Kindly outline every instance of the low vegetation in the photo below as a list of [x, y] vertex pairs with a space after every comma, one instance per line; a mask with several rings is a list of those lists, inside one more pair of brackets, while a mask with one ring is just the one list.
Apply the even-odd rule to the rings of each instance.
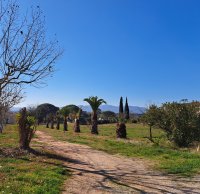
[[149, 139], [149, 134], [148, 127], [140, 124], [126, 124], [127, 128], [127, 133], [129, 138], [125, 140], [121, 139], [116, 139], [115, 124], [103, 125], [99, 125], [99, 136], [96, 136], [89, 133], [89, 126], [81, 126], [81, 133], [78, 134], [73, 132], [73, 124], [69, 124], [69, 130], [64, 136], [63, 131], [59, 130], [46, 129], [45, 126], [40, 126], [39, 129], [51, 135], [55, 138], [59, 140], [88, 145], [95, 149], [102, 150], [112, 154], [118, 154], [129, 157], [137, 157], [147, 159], [153, 163], [155, 168], [164, 172], [168, 173], [185, 175], [189, 176], [200, 171], [200, 154], [194, 153], [188, 149], [183, 149], [179, 148], [174, 145], [167, 139], [166, 134], [162, 130], [158, 129], [153, 129], [153, 136], [154, 144]]
[[194, 102], [188, 102], [187, 100], [183, 100], [179, 102], [165, 103], [162, 106], [158, 107], [155, 105], [151, 105], [145, 114], [144, 113], [143, 119], [150, 127], [150, 137], [152, 140], [151, 129], [154, 125], [162, 129], [166, 134], [169, 140], [176, 144], [177, 146], [182, 147], [188, 147], [194, 143], [195, 142], [199, 142], [200, 140], [200, 103], [198, 102], [192, 101]]
[[18, 140], [17, 126], [8, 126], [0, 136], [0, 189], [1, 193], [38, 193], [47, 193], [51, 194], [60, 193], [61, 188], [64, 180], [69, 176], [69, 173], [59, 160], [57, 159], [55, 154], [45, 150], [42, 150], [42, 145], [34, 143], [32, 145], [33, 150], [29, 154], [27, 151], [23, 151], [17, 148], [19, 139]]

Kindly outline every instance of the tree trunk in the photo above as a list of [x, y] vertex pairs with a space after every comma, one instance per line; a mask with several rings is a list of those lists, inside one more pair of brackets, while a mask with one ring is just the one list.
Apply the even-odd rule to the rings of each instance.
[[56, 129], [59, 130], [60, 128], [60, 122], [61, 121], [57, 120]]
[[21, 141], [23, 142], [20, 142], [20, 147], [19, 145], [20, 149], [26, 150], [29, 150], [30, 148], [29, 144], [25, 141]]
[[51, 123], [51, 129], [54, 129], [54, 120], [52, 120]]
[[46, 126], [46, 128], [49, 128], [49, 121], [47, 121]]
[[4, 132], [3, 131], [3, 124], [0, 123], [0, 133]]
[[19, 145], [20, 149], [27, 149], [29, 148], [29, 144], [28, 146], [26, 139], [27, 135], [26, 120], [27, 119], [26, 108], [23, 108], [20, 112], [20, 117], [18, 122], [19, 128]]
[[19, 145], [20, 149], [22, 149], [26, 150], [30, 149], [30, 145], [31, 139], [32, 139], [36, 129], [37, 128], [33, 127], [31, 128], [30, 124], [27, 123], [27, 113], [26, 108], [23, 108], [20, 112], [20, 117], [18, 122], [19, 130]]
[[94, 134], [98, 134], [98, 124], [97, 119], [97, 115], [95, 112], [92, 114], [91, 123], [92, 121], [91, 126], [91, 133]]
[[79, 119], [75, 119], [74, 128], [74, 132], [75, 132], [79, 133], [80, 131], [80, 126]]
[[68, 129], [67, 122], [67, 118], [65, 116], [64, 121], [64, 132], [68, 130], [67, 127]]
[[126, 131], [126, 127], [125, 123], [118, 123], [117, 126], [116, 132], [117, 138], [126, 138], [127, 134]]
[[149, 130], [150, 136], [150, 140], [152, 140], [152, 128], [151, 124]]
[[91, 133], [94, 134], [98, 134], [98, 125], [97, 120], [93, 120], [92, 122], [91, 129]]

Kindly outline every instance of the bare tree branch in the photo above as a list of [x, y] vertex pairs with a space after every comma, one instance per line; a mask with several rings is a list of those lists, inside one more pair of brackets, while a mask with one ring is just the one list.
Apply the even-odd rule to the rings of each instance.
[[54, 63], [62, 53], [62, 50], [60, 49], [56, 40], [51, 41], [47, 42], [46, 40], [45, 25], [45, 21], [42, 12], [39, 7], [32, 9], [30, 14], [25, 16], [22, 19], [20, 16], [20, 12], [18, 4], [10, 0], [8, 4], [4, 5], [4, 1], [0, 0], [1, 7], [0, 20], [1, 20], [0, 27], [0, 89], [4, 88], [10, 84], [18, 85], [23, 84], [42, 84], [43, 79], [50, 75], [54, 72]]
[[0, 0], [0, 107], [11, 107], [20, 101], [22, 97], [21, 92], [21, 88], [26, 84], [37, 85], [41, 86], [45, 81], [44, 79], [52, 74], [55, 70], [54, 65], [56, 61], [61, 55], [63, 51], [58, 45], [58, 41], [54, 40], [50, 41], [47, 41], [46, 33], [45, 28], [45, 19], [41, 10], [39, 7], [33, 8], [28, 12], [24, 15], [21, 14], [19, 4], [14, 0]]

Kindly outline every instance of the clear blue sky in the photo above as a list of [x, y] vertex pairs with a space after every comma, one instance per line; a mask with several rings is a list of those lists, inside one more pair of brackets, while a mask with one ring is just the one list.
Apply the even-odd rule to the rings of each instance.
[[59, 42], [65, 51], [62, 57], [56, 64], [58, 70], [51, 79], [47, 80], [48, 87], [38, 89], [30, 87], [26, 88], [26, 97], [23, 103], [17, 106], [47, 102], [60, 106], [72, 103], [77, 105], [84, 104], [82, 100], [84, 98], [93, 95], [104, 98], [109, 104], [118, 105], [120, 96], [126, 97], [127, 96], [131, 105], [145, 106], [151, 103], [161, 103], [167, 101], [186, 99], [193, 100], [199, 100], [200, 96], [200, 4], [200, 0], [20, 0], [22, 8], [27, 8], [31, 5], [40, 5], [46, 17], [46, 25], [48, 36], [53, 36], [56, 32]]

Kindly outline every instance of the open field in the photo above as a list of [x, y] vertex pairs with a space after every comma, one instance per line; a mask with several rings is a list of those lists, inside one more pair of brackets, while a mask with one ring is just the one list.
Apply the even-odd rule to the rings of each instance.
[[7, 126], [2, 135], [0, 133], [0, 193], [42, 193], [47, 193], [51, 194], [55, 193], [59, 193], [62, 187], [64, 179], [68, 179], [69, 173], [59, 160], [56, 159], [56, 154], [42, 150], [42, 143], [39, 144], [34, 142], [32, 145], [35, 151], [31, 154], [26, 152], [19, 151], [18, 146], [18, 138], [17, 131], [15, 126]]
[[90, 134], [89, 126], [81, 126], [81, 134], [74, 133], [72, 129], [73, 125], [69, 123], [69, 130], [64, 135], [62, 129], [58, 130], [54, 129], [47, 129], [43, 126], [40, 126], [38, 129], [45, 132], [58, 140], [67, 141], [72, 143], [76, 143], [88, 145], [92, 148], [100, 150], [105, 151], [111, 154], [118, 154], [129, 157], [134, 157], [143, 158], [147, 160], [152, 163], [154, 168], [170, 174], [179, 174], [189, 176], [199, 172], [200, 170], [200, 154], [192, 152], [186, 149], [178, 149], [168, 142], [163, 131], [154, 128], [153, 132], [154, 140], [157, 143], [153, 143], [147, 138], [149, 134], [147, 127], [137, 124], [127, 124], [128, 140], [119, 140], [115, 138], [115, 124], [105, 125], [99, 125], [99, 130], [100, 134], [98, 136]]
[[[200, 155], [187, 150], [181, 150], [175, 147], [167, 141], [164, 133], [158, 129], [153, 130], [155, 144], [148, 140], [148, 128], [142, 125], [136, 124], [127, 124], [128, 140], [120, 140], [115, 138], [115, 124], [105, 125], [99, 125], [99, 135], [90, 135], [89, 126], [81, 126], [81, 133], [74, 133], [72, 129], [73, 124], [69, 124], [69, 130], [65, 133], [61, 130], [51, 129], [47, 129], [43, 126], [39, 126], [36, 136], [31, 145], [33, 149], [31, 153], [18, 150], [18, 138], [16, 126], [8, 126], [0, 136], [0, 189], [1, 193], [49, 193], [54, 194], [62, 192], [65, 193], [103, 193], [130, 193], [153, 192], [157, 193], [170, 192], [180, 193], [186, 191], [195, 192], [199, 192], [199, 187]], [[195, 176], [189, 178], [184, 176]], [[184, 175], [183, 177], [178, 175]]]

